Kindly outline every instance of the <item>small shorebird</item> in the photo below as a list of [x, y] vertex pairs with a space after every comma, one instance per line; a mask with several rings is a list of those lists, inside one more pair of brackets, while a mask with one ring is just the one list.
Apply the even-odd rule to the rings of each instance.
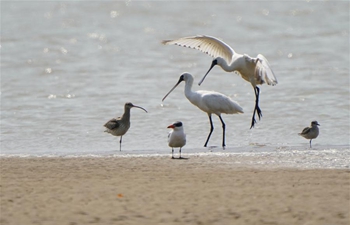
[[302, 132], [297, 134], [301, 136], [302, 136], [307, 139], [310, 139], [310, 147], [311, 149], [311, 145], [312, 139], [316, 139], [317, 138], [319, 134], [319, 130], [318, 126], [320, 126], [317, 121], [313, 121], [312, 120], [311, 125], [312, 126], [304, 128]]
[[222, 126], [223, 132], [222, 147], [225, 148], [225, 124], [221, 116], [221, 113], [232, 114], [243, 113], [243, 110], [239, 104], [228, 97], [220, 93], [212, 91], [206, 91], [202, 90], [198, 91], [193, 91], [191, 90], [193, 83], [193, 78], [191, 74], [187, 73], [183, 73], [180, 77], [177, 83], [165, 96], [162, 100], [163, 102], [167, 96], [183, 81], [185, 81], [185, 88], [184, 90], [186, 98], [194, 105], [203, 111], [206, 112], [209, 118], [211, 129], [206, 141], [204, 147], [206, 147], [212, 133], [214, 129], [211, 116], [212, 114], [216, 114], [220, 119]]
[[143, 110], [147, 113], [147, 110], [139, 106], [134, 105], [130, 102], [126, 102], [124, 106], [124, 114], [120, 117], [111, 119], [104, 125], [107, 129], [104, 131], [116, 136], [120, 136], [120, 142], [119, 140], [120, 146], [120, 150], [121, 152], [122, 137], [128, 130], [130, 127], [130, 109], [134, 107], [137, 108], [139, 108]]
[[218, 65], [227, 72], [236, 72], [241, 75], [242, 78], [251, 84], [254, 89], [256, 99], [250, 129], [256, 124], [255, 115], [256, 111], [260, 121], [262, 113], [259, 107], [259, 96], [260, 90], [257, 86], [265, 83], [269, 85], [276, 85], [278, 82], [267, 60], [263, 55], [259, 54], [254, 58], [246, 54], [238, 54], [226, 43], [214, 37], [210, 36], [201, 35], [199, 36], [186, 37], [173, 40], [165, 40], [161, 42], [166, 45], [176, 45], [196, 49], [201, 51], [215, 58], [214, 59], [209, 69], [199, 83], [199, 86], [203, 82], [207, 75], [215, 65]]
[[171, 148], [172, 146], [172, 159], [174, 159], [174, 147], [179, 147], [179, 155], [180, 153], [179, 159], [182, 159], [181, 155], [181, 151], [182, 147], [186, 144], [186, 135], [184, 132], [183, 125], [181, 121], [177, 121], [167, 127], [168, 128], [172, 128], [172, 131], [169, 132], [168, 137], [168, 144]]

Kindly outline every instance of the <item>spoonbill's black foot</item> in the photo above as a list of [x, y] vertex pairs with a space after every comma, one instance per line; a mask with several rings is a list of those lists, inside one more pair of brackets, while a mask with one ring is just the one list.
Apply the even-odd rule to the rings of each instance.
[[257, 114], [259, 118], [259, 120], [260, 120], [262, 116], [262, 112], [258, 106], [257, 108], [256, 111], [257, 109]]
[[252, 117], [252, 120], [250, 129], [252, 129], [254, 126], [256, 122], [255, 117]]

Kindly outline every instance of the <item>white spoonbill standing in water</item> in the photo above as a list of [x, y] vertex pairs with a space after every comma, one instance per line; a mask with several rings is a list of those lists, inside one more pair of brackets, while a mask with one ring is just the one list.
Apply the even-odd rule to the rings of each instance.
[[128, 130], [130, 127], [130, 109], [134, 107], [137, 108], [139, 108], [143, 110], [147, 113], [147, 110], [139, 106], [134, 105], [130, 102], [126, 102], [124, 106], [124, 114], [120, 117], [111, 119], [104, 125], [107, 129], [104, 131], [116, 136], [120, 136], [120, 142], [119, 140], [120, 146], [120, 150], [121, 152], [122, 137]]
[[166, 45], [176, 45], [196, 49], [201, 51], [215, 58], [212, 63], [209, 69], [199, 83], [199, 85], [203, 82], [207, 75], [214, 66], [218, 65], [227, 72], [238, 72], [242, 78], [251, 83], [254, 89], [256, 101], [250, 128], [254, 127], [256, 122], [255, 117], [256, 111], [260, 121], [262, 113], [259, 107], [259, 96], [260, 90], [257, 86], [265, 83], [269, 85], [276, 85], [278, 82], [266, 58], [259, 53], [256, 58], [251, 57], [246, 54], [238, 54], [228, 45], [224, 42], [214, 37], [201, 35], [203, 36], [198, 36], [186, 37], [174, 40], [164, 40], [162, 43]]
[[211, 115], [215, 114], [219, 117], [222, 124], [223, 133], [222, 146], [225, 149], [225, 124], [221, 116], [222, 113], [231, 114], [243, 113], [243, 109], [239, 104], [228, 97], [220, 93], [212, 91], [206, 91], [202, 90], [198, 91], [193, 91], [191, 90], [193, 83], [193, 78], [191, 74], [187, 73], [183, 73], [180, 77], [177, 83], [165, 96], [162, 100], [163, 102], [167, 96], [183, 81], [185, 81], [185, 86], [184, 90], [186, 98], [194, 105], [203, 111], [206, 112], [209, 118], [211, 129], [210, 127], [210, 132], [204, 145], [204, 147], [207, 147], [208, 142], [212, 133], [214, 129]]
[[183, 159], [181, 156], [181, 152], [182, 148], [186, 143], [186, 135], [184, 132], [183, 125], [181, 121], [177, 121], [167, 127], [168, 128], [172, 128], [172, 130], [168, 135], [168, 144], [172, 149], [172, 159], [174, 159], [174, 147], [179, 147], [179, 159]]

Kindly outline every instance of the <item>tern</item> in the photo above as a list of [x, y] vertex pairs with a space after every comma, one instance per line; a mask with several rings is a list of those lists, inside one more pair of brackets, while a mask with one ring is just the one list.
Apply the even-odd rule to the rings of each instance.
[[168, 144], [172, 149], [172, 159], [174, 159], [174, 148], [178, 147], [179, 148], [179, 159], [183, 159], [181, 156], [181, 151], [182, 147], [186, 144], [186, 135], [184, 132], [183, 125], [181, 121], [177, 121], [167, 127], [168, 128], [172, 128], [172, 131], [169, 132], [168, 137]]

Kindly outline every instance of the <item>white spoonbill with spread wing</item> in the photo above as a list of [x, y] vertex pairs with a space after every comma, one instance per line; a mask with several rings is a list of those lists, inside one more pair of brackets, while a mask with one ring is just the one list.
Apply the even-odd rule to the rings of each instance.
[[223, 133], [222, 146], [225, 149], [225, 124], [221, 116], [222, 113], [231, 114], [243, 113], [243, 109], [239, 104], [228, 97], [220, 93], [212, 91], [206, 91], [202, 90], [198, 91], [193, 91], [191, 90], [193, 83], [193, 78], [191, 74], [187, 73], [183, 73], [180, 77], [177, 83], [165, 96], [162, 100], [163, 102], [167, 96], [183, 81], [185, 81], [185, 86], [184, 90], [186, 98], [194, 105], [200, 109], [208, 114], [209, 119], [211, 128], [210, 127], [210, 132], [205, 143], [204, 147], [207, 147], [208, 142], [212, 133], [214, 129], [211, 115], [215, 114], [219, 117], [222, 124]]
[[199, 83], [199, 85], [203, 82], [207, 75], [214, 66], [218, 65], [227, 72], [238, 72], [242, 78], [251, 83], [254, 89], [256, 101], [250, 128], [254, 127], [256, 122], [255, 117], [256, 111], [260, 120], [262, 116], [262, 113], [259, 107], [259, 95], [260, 91], [257, 86], [265, 83], [269, 85], [276, 85], [278, 82], [266, 58], [259, 53], [256, 58], [250, 56], [246, 54], [238, 54], [228, 45], [224, 42], [214, 37], [202, 35], [200, 36], [196, 36], [180, 38], [175, 40], [164, 40], [162, 43], [166, 45], [176, 45], [196, 49], [201, 51], [215, 58], [214, 59], [208, 71], [204, 76]]

